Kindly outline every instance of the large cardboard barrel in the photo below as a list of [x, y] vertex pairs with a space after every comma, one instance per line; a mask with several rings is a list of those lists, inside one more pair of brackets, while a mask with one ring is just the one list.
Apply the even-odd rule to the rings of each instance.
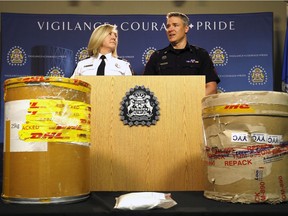
[[246, 203], [278, 203], [288, 201], [288, 171], [287, 167], [288, 163], [288, 94], [279, 92], [267, 91], [242, 91], [236, 92], [223, 93], [207, 96], [202, 99], [202, 114], [205, 139], [205, 158], [207, 166], [207, 184], [203, 195], [208, 198], [222, 201]]
[[65, 203], [79, 201], [87, 198], [90, 193], [90, 168], [89, 159], [90, 137], [90, 96], [91, 86], [87, 83], [79, 80], [60, 77], [29, 76], [31, 77], [23, 77], [7, 79], [4, 84], [5, 90], [4, 100], [5, 102], [5, 109], [4, 113], [5, 119], [3, 175], [3, 183], [2, 198], [5, 202], [14, 203]]

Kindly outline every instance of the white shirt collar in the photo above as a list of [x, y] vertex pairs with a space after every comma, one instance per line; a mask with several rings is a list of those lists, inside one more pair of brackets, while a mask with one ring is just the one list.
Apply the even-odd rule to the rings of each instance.
[[[112, 53], [109, 53], [105, 55], [106, 59], [111, 59], [112, 57]], [[97, 56], [98, 61], [103, 54], [99, 53], [98, 58]]]

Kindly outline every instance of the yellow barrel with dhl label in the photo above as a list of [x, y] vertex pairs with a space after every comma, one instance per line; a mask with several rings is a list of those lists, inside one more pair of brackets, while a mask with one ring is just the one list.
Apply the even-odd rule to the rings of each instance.
[[238, 92], [221, 93], [204, 97], [202, 100], [202, 115], [204, 131], [204, 144], [205, 160], [207, 167], [207, 184], [204, 191], [204, 196], [208, 198], [223, 201], [245, 203], [269, 203], [273, 204], [288, 201], [288, 94], [283, 92], [263, 91], [240, 91]]
[[52, 77], [30, 76], [7, 79], [4, 84], [5, 90], [4, 94], [5, 108], [4, 114], [5, 120], [3, 174], [3, 183], [2, 198], [5, 202], [12, 203], [66, 203], [78, 201], [85, 199], [90, 195], [90, 161], [89, 156], [90, 152], [90, 114], [91, 110], [90, 103], [91, 86], [87, 83], [79, 80], [61, 77]]

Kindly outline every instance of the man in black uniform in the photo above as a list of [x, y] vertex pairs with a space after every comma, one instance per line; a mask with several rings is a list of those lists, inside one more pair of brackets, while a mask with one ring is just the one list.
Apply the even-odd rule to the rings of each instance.
[[189, 18], [185, 14], [177, 12], [169, 12], [166, 17], [167, 21], [166, 28], [166, 32], [170, 45], [163, 49], [154, 52], [147, 63], [144, 71], [144, 75], [205, 75], [206, 79], [206, 95], [217, 93], [217, 85], [220, 81], [215, 69], [212, 61], [208, 53], [205, 49], [195, 46], [189, 45], [186, 34], [189, 30]]

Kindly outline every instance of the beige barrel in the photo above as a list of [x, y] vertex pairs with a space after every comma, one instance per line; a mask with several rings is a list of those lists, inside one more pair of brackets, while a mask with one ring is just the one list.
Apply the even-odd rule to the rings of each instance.
[[64, 203], [80, 201], [89, 197], [90, 191], [90, 160], [89, 156], [90, 146], [90, 98], [91, 86], [87, 83], [79, 80], [60, 77], [29, 76], [7, 79], [4, 84], [5, 91], [4, 96], [5, 107], [4, 116], [5, 120], [4, 131], [3, 189], [1, 197], [5, 202], [14, 203], [29, 203], [33, 204], [44, 203]]
[[280, 203], [288, 200], [288, 94], [283, 92], [263, 91], [241, 91], [235, 92], [223, 93], [207, 96], [202, 99], [202, 114], [205, 144], [204, 149], [205, 161], [207, 165], [207, 184], [205, 187], [204, 196], [208, 198], [222, 201], [246, 203]]

